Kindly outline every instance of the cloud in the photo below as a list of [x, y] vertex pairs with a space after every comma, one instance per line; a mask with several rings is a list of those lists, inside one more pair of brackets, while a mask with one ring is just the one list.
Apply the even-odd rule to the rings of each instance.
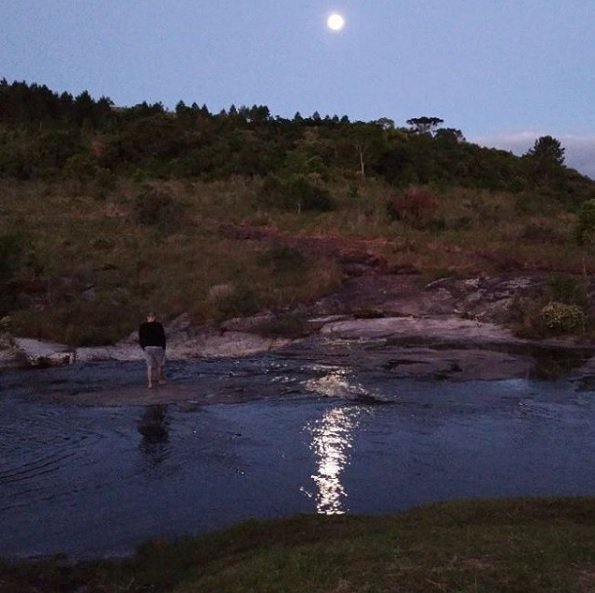
[[[557, 135], [550, 134], [559, 140], [565, 150], [565, 164], [570, 167], [595, 180], [595, 136]], [[536, 139], [547, 134], [533, 131], [522, 131], [511, 133], [504, 133], [491, 136], [478, 137], [470, 140], [482, 146], [499, 148], [510, 151], [518, 155], [522, 155], [532, 148]]]

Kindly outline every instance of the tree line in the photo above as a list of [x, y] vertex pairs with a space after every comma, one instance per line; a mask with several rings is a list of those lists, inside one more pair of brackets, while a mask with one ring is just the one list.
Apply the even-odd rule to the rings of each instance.
[[172, 111], [158, 103], [142, 103], [129, 107], [116, 107], [108, 97], [93, 99], [86, 90], [77, 96], [52, 91], [47, 86], [3, 79], [0, 83], [0, 177], [25, 180], [67, 178], [108, 184], [114, 178], [132, 176], [144, 179], [199, 178], [205, 180], [220, 180], [236, 175], [266, 177], [288, 182], [303, 178], [322, 185], [332, 180], [377, 177], [396, 187], [406, 187], [412, 184], [467, 187], [516, 192], [539, 189], [545, 193], [577, 205], [593, 196], [593, 182], [564, 165], [564, 150], [557, 139], [548, 136], [540, 138], [526, 155], [518, 157], [506, 151], [482, 147], [466, 141], [461, 130], [443, 127], [444, 121], [436, 116], [415, 117], [398, 126], [389, 117], [370, 122], [352, 121], [345, 115], [322, 116], [317, 112], [305, 117], [298, 113], [291, 119], [272, 115], [265, 105], [230, 107], [217, 113], [210, 112], [206, 105], [178, 103]]

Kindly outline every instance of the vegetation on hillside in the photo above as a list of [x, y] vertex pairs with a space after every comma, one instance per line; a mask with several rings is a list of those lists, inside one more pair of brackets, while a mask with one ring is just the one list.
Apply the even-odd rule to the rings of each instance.
[[[273, 229], [281, 234], [322, 234], [369, 239], [390, 263], [412, 265], [428, 276], [535, 268], [585, 278], [591, 271], [595, 222], [591, 214], [595, 183], [564, 165], [564, 149], [556, 139], [545, 135], [524, 157], [466, 142], [460, 130], [444, 127], [440, 117], [412, 117], [402, 128], [386, 117], [374, 122], [350, 122], [346, 116], [296, 115], [291, 120], [273, 116], [266, 106], [234, 107], [215, 114], [205, 106], [179, 104], [170, 112], [158, 103], [118, 108], [108, 98], [93, 99], [86, 91], [75, 97], [39, 85], [1, 80], [0, 91], [0, 317], [9, 317], [13, 332], [77, 344], [100, 344], [117, 340], [132, 331], [147, 308], [156, 308], [166, 319], [187, 311], [198, 321], [216, 320], [266, 309], [280, 310], [315, 299], [340, 285], [342, 275], [333, 259], [308, 255], [302, 262], [286, 252], [280, 264], [265, 252], [278, 246], [237, 239], [221, 231], [227, 224]], [[576, 328], [589, 325], [571, 315]]]

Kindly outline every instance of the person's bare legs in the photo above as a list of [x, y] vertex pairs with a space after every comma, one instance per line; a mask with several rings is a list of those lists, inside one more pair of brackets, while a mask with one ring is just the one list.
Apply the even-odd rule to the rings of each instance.
[[153, 378], [152, 368], [153, 367], [149, 366], [147, 368], [147, 384], [148, 388], [152, 388]]

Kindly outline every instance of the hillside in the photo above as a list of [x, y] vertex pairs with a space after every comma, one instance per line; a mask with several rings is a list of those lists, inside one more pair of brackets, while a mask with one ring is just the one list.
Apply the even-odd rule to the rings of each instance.
[[437, 278], [537, 271], [545, 277], [544, 291], [531, 302], [519, 302], [509, 321], [537, 334], [549, 331], [538, 315], [550, 300], [577, 309], [585, 317], [573, 326], [555, 327], [554, 331], [589, 332], [591, 325], [595, 183], [564, 165], [563, 148], [554, 138], [544, 137], [524, 157], [467, 143], [461, 131], [443, 127], [440, 118], [418, 116], [402, 127], [387, 119], [371, 122], [350, 122], [346, 116], [273, 117], [266, 106], [238, 107], [213, 115], [205, 106], [178, 104], [172, 113], [159, 104], [115, 108], [109, 99], [58, 94], [43, 86], [0, 81], [0, 315], [4, 329], [13, 334], [56, 340], [76, 345], [111, 343], [129, 334], [148, 309], [157, 309], [166, 320], [187, 312], [196, 323], [214, 323], [264, 310], [289, 311], [336, 291], [349, 276], [418, 273], [420, 287]]

